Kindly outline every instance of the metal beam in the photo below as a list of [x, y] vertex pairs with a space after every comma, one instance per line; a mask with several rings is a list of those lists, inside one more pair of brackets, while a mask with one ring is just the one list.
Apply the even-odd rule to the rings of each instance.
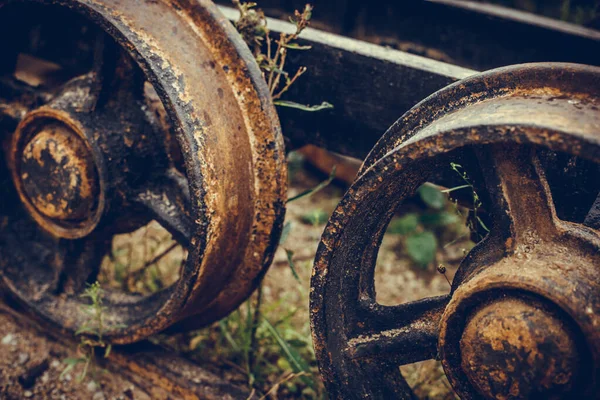
[[[306, 29], [299, 44], [313, 46], [311, 51], [289, 52], [286, 70], [293, 71], [301, 66], [309, 67], [307, 72], [285, 97], [301, 104], [319, 104], [324, 100], [334, 105], [335, 109], [311, 113], [295, 109], [280, 107], [279, 112], [284, 133], [289, 141], [289, 149], [309, 142], [346, 155], [363, 158], [392, 123], [419, 101], [447, 85], [476, 73], [472, 70], [360, 41], [313, 29]], [[279, 20], [269, 19], [267, 24], [275, 36], [280, 32], [293, 32], [296, 26]], [[238, 11], [222, 6], [221, 11], [231, 20], [238, 18]]]

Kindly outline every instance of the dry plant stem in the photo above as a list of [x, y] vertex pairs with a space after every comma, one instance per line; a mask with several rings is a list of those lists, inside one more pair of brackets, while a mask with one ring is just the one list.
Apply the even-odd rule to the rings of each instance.
[[143, 274], [149, 267], [157, 263], [180, 245], [178, 243], [174, 243], [152, 259], [148, 261], [139, 269], [130, 273], [128, 273], [127, 278], [128, 279], [132, 278], [136, 278]]
[[273, 96], [273, 100], [277, 100], [280, 99], [283, 94], [287, 92], [290, 88], [296, 81], [299, 78], [307, 71], [307, 67], [301, 67], [293, 78], [287, 82], [283, 89], [277, 94]]
[[255, 361], [255, 354], [257, 350], [257, 340], [256, 340], [259, 321], [261, 314], [261, 307], [262, 299], [263, 287], [261, 284], [258, 289], [254, 312], [251, 329], [251, 333], [249, 349], [248, 360], [248, 373], [251, 373], [254, 367]]
[[272, 394], [277, 392], [277, 391], [281, 385], [293, 379], [307, 375], [306, 372], [301, 372], [299, 373], [290, 373], [284, 377], [285, 378], [281, 380], [274, 385], [273, 386], [260, 400], [264, 400], [265, 399]]
[[[308, 3], [302, 12], [295, 11], [292, 21], [296, 26], [296, 31], [292, 34], [280, 33], [279, 40], [275, 40], [277, 45], [274, 52], [273, 41], [266, 23], [266, 19], [262, 10], [252, 10], [256, 3], [243, 3], [239, 0], [232, 0], [234, 5], [239, 9], [240, 17], [236, 26], [249, 46], [252, 48], [266, 80], [273, 100], [278, 100], [306, 71], [306, 67], [299, 68], [291, 79], [285, 69], [288, 49], [304, 30], [308, 27], [313, 8]], [[262, 53], [261, 44], [266, 41], [266, 55]], [[280, 91], [280, 88], [283, 75], [286, 83]]]

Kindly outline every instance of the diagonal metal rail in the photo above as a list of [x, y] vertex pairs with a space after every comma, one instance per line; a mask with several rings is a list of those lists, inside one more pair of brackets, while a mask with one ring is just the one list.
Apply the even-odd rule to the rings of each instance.
[[[502, 7], [466, 1], [444, 0], [410, 1], [376, 0], [368, 2], [351, 0], [312, 1], [319, 11], [313, 25], [333, 30], [341, 35], [314, 29], [306, 29], [300, 44], [313, 46], [310, 52], [289, 52], [287, 68], [292, 71], [301, 66], [309, 67], [300, 84], [293, 86], [286, 97], [302, 104], [319, 104], [326, 100], [334, 105], [335, 109], [309, 114], [300, 110], [280, 108], [279, 113], [289, 149], [309, 142], [343, 154], [363, 158], [382, 135], [401, 115], [427, 96], [452, 83], [486, 69], [512, 64], [542, 61], [563, 61], [600, 65], [600, 32], [571, 24]], [[305, 0], [262, 0], [261, 5], [269, 15], [281, 16], [303, 6]], [[452, 63], [447, 63], [376, 44], [402, 45], [408, 42], [415, 43], [422, 49], [435, 49], [433, 54]], [[278, 19], [268, 18], [268, 25], [274, 34], [294, 31], [294, 25]], [[229, 20], [238, 18], [237, 10], [227, 7], [219, 7]]]

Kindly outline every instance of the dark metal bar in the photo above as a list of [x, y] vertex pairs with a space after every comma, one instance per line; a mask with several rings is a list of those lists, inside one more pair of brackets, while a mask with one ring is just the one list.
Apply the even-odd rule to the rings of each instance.
[[[314, 27], [349, 37], [360, 39], [430, 57], [477, 70], [485, 70], [508, 65], [529, 62], [571, 62], [595, 65], [600, 65], [600, 32], [572, 24], [496, 5], [462, 0], [374, 0], [370, 1], [354, 0], [312, 0], [311, 4], [315, 6]], [[284, 18], [303, 7], [307, 0], [260, 0], [259, 5], [271, 17]], [[216, 0], [223, 5], [230, 4], [230, 0]]]
[[[600, 65], [600, 32], [570, 24], [502, 7], [466, 1], [440, 0], [401, 2], [390, 0], [369, 1], [340, 0], [332, 1], [317, 0], [312, 2], [318, 11], [314, 25], [347, 35], [416, 52], [450, 62], [446, 63], [375, 44], [309, 28], [303, 35], [303, 43], [314, 47], [309, 52], [290, 52], [286, 69], [293, 71], [302, 65], [309, 70], [285, 97], [304, 104], [316, 104], [327, 101], [334, 105], [335, 109], [309, 114], [300, 110], [280, 108], [279, 112], [289, 149], [310, 143], [347, 155], [363, 158], [392, 123], [419, 101], [445, 86], [482, 70], [505, 65], [539, 61], [565, 61]], [[305, 0], [262, 0], [261, 5], [270, 14], [283, 16], [283, 12], [304, 6]], [[280, 20], [269, 19], [268, 24], [273, 33], [293, 31], [293, 26]], [[238, 17], [237, 11], [226, 7], [220, 8], [232, 21]], [[449, 64], [470, 65], [476, 70]]]
[[[363, 158], [392, 123], [420, 100], [451, 83], [476, 73], [475, 71], [364, 42], [308, 28], [303, 34], [300, 44], [313, 46], [311, 51], [289, 52], [286, 70], [293, 71], [301, 66], [309, 67], [307, 72], [285, 97], [301, 104], [319, 104], [324, 100], [334, 105], [335, 109], [311, 113], [295, 109], [280, 107], [279, 112], [284, 132], [291, 148], [310, 143], [347, 155]], [[292, 32], [296, 29], [292, 24], [277, 20], [269, 19], [268, 24], [275, 36], [280, 32]], [[221, 10], [230, 19], [238, 18], [238, 11], [222, 6]]]

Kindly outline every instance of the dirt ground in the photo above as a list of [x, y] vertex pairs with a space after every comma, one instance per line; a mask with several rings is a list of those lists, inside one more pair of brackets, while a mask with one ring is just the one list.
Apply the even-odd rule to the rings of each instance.
[[94, 400], [115, 399], [125, 400], [130, 399], [151, 400], [151, 395], [123, 377], [106, 372], [95, 374], [91, 374], [81, 381], [78, 380], [79, 368], [63, 375], [65, 359], [78, 357], [76, 346], [54, 340], [25, 323], [7, 307], [0, 305], [0, 398], [9, 399], [90, 399]]
[[[77, 378], [81, 367], [61, 376], [66, 358], [78, 356], [76, 342], [61, 343], [48, 339], [44, 334], [26, 327], [10, 313], [0, 309], [0, 398], [103, 399], [124, 399], [169, 398], [168, 393], [152, 394], [118, 374], [110, 373], [101, 368], [85, 377], [80, 383]], [[325, 222], [324, 216], [330, 215], [345, 191], [345, 186], [333, 184], [314, 195], [289, 204], [286, 221], [292, 223], [290, 233], [282, 248], [277, 251], [273, 264], [265, 279], [262, 294], [262, 314], [271, 321], [283, 319], [282, 315], [290, 315], [286, 320], [286, 334], [310, 341], [308, 297], [312, 264]], [[324, 394], [319, 382], [310, 346], [303, 350], [313, 375], [315, 388], [304, 388], [302, 382], [281, 384], [291, 373], [289, 364], [264, 350], [264, 364], [272, 369], [266, 370], [261, 384], [250, 385], [240, 362], [239, 354], [228, 349], [214, 337], [226, 327], [235, 327], [231, 318], [207, 329], [190, 334], [152, 338], [153, 342], [178, 352], [216, 375], [254, 392], [259, 398], [268, 394], [268, 398], [323, 398]], [[450, 288], [445, 277], [436, 272], [434, 264], [425, 269], [414, 266], [404, 251], [401, 236], [389, 234], [385, 237], [380, 251], [376, 276], [377, 297], [379, 302], [390, 305], [448, 293]], [[402, 367], [403, 374], [418, 396], [424, 399], [448, 399], [454, 397], [438, 361], [428, 361]], [[162, 242], [147, 250], [148, 235], [139, 232], [119, 239], [115, 246], [117, 258], [122, 256], [123, 242], [131, 247], [146, 260], [168, 245]], [[290, 198], [314, 186], [327, 177], [314, 171], [292, 165]], [[450, 239], [445, 238], [451, 245], [439, 249], [437, 261], [448, 267], [448, 278], [451, 279], [468, 243], [459, 241], [452, 244]], [[185, 253], [177, 250], [160, 261], [158, 268], [163, 284], [171, 282]], [[109, 279], [115, 275], [115, 265], [108, 262], [105, 266], [105, 284], [120, 287]], [[129, 281], [130, 290], [143, 291], [157, 288]], [[299, 280], [294, 277], [285, 249], [294, 253], [292, 258]], [[258, 345], [270, 346], [268, 341], [259, 339]]]

